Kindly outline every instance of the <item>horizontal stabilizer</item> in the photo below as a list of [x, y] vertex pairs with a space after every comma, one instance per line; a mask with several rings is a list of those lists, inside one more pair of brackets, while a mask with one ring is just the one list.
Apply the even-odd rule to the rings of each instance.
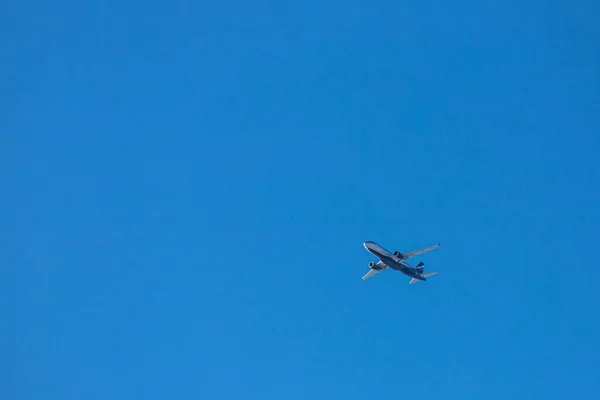
[[[439, 272], [430, 272], [420, 275], [425, 278], [432, 276], [438, 273]], [[408, 283], [412, 285], [413, 284], [420, 281], [420, 279], [414, 278]]]

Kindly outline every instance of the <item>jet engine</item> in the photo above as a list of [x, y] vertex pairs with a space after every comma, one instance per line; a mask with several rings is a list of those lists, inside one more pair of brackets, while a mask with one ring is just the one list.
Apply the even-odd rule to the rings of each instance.
[[403, 258], [405, 257], [402, 255], [403, 254], [397, 251], [394, 251], [393, 255], [394, 253], [394, 257], [395, 256], [402, 259]]
[[384, 269], [385, 268], [381, 266], [376, 264], [375, 262], [370, 262], [369, 264], [369, 268], [374, 269], [372, 270], [380, 271]]

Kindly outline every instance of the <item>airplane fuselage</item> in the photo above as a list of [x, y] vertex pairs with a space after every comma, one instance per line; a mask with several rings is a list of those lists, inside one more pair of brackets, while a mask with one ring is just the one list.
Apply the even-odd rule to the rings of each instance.
[[414, 268], [404, 261], [396, 257], [390, 252], [374, 242], [368, 241], [363, 244], [367, 251], [368, 251], [379, 259], [385, 266], [403, 273], [408, 276], [419, 280], [426, 281], [428, 278], [423, 277], [418, 270]]

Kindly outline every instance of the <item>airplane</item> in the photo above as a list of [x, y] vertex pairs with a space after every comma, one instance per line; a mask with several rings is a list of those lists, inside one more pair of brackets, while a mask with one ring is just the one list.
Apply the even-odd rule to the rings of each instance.
[[399, 271], [412, 278], [409, 284], [413, 284], [419, 281], [426, 281], [428, 277], [437, 274], [437, 272], [430, 272], [424, 273], [424, 264], [422, 261], [414, 268], [404, 261], [411, 257], [428, 252], [439, 247], [440, 243], [436, 245], [419, 250], [403, 253], [396, 251], [391, 253], [376, 243], [371, 241], [367, 241], [362, 244], [369, 252], [379, 258], [378, 263], [370, 262], [369, 265], [370, 271], [362, 277], [364, 281], [381, 271], [390, 268]]

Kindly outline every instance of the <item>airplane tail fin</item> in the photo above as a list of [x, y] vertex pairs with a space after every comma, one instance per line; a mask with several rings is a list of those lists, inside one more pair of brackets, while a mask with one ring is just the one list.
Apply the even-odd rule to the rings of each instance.
[[424, 264], [425, 263], [421, 262], [414, 268], [420, 272], [418, 273], [423, 273], [424, 267], [423, 268]]

